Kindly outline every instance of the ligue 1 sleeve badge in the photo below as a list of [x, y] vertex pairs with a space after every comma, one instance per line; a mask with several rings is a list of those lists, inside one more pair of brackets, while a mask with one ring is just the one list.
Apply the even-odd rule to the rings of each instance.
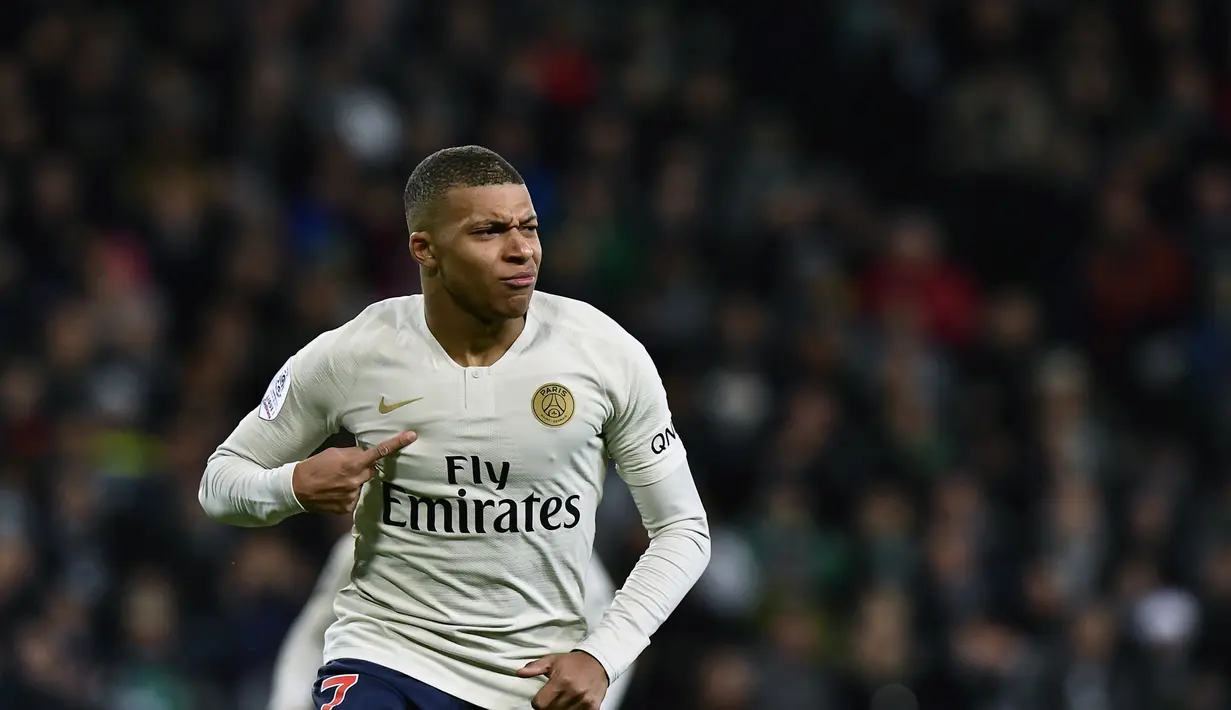
[[546, 426], [554, 428], [561, 427], [571, 419], [574, 413], [574, 398], [569, 388], [557, 383], [547, 383], [537, 389], [532, 399], [531, 407], [534, 414], [539, 421]]
[[272, 421], [277, 417], [286, 401], [290, 388], [291, 366], [291, 360], [288, 360], [270, 383], [261, 401], [258, 411], [259, 418], [268, 421]]

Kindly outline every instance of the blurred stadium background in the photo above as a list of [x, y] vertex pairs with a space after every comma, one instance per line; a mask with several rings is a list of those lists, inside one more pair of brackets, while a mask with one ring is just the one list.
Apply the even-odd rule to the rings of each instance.
[[[4, 708], [157, 710], [262, 709], [273, 655], [344, 521], [302, 517], [272, 530], [240, 531], [206, 521], [195, 499], [203, 462], [292, 351], [374, 299], [417, 291], [399, 200], [408, 170], [436, 148], [475, 141], [501, 152], [524, 172], [544, 221], [544, 289], [591, 301], [618, 317], [656, 356], [713, 520], [713, 561], [706, 577], [646, 652], [626, 708], [655, 710], [897, 710], [873, 696], [891, 682], [907, 686], [925, 710], [1227, 710], [1231, 692], [1231, 8], [1218, 0], [579, 0], [162, 0], [158, 2], [5, 0], [0, 7], [0, 679]], [[627, 493], [615, 482], [600, 511], [598, 551], [621, 581], [646, 543]]]

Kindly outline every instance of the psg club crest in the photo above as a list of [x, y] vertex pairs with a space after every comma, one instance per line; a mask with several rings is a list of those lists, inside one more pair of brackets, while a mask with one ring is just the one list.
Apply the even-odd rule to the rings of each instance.
[[532, 398], [531, 409], [538, 420], [544, 425], [554, 428], [562, 426], [570, 420], [574, 413], [574, 397], [569, 389], [559, 383], [548, 383], [539, 387]]

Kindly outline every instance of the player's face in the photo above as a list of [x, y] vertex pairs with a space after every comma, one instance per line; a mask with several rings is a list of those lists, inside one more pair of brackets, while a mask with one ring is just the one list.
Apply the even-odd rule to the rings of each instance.
[[438, 233], [433, 245], [436, 265], [445, 288], [464, 309], [485, 320], [508, 319], [524, 316], [528, 308], [537, 278], [541, 256], [537, 218], [527, 187], [512, 184], [455, 189], [451, 191], [440, 206], [436, 221]]

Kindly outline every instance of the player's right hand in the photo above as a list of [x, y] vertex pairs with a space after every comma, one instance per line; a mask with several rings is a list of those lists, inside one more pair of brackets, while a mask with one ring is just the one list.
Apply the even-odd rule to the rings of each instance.
[[331, 448], [323, 451], [298, 463], [293, 471], [292, 485], [295, 496], [306, 511], [335, 514], [353, 513], [363, 485], [376, 475], [376, 465], [382, 459], [412, 444], [418, 438], [414, 431], [407, 431], [385, 441], [375, 447], [365, 450], [359, 447]]

